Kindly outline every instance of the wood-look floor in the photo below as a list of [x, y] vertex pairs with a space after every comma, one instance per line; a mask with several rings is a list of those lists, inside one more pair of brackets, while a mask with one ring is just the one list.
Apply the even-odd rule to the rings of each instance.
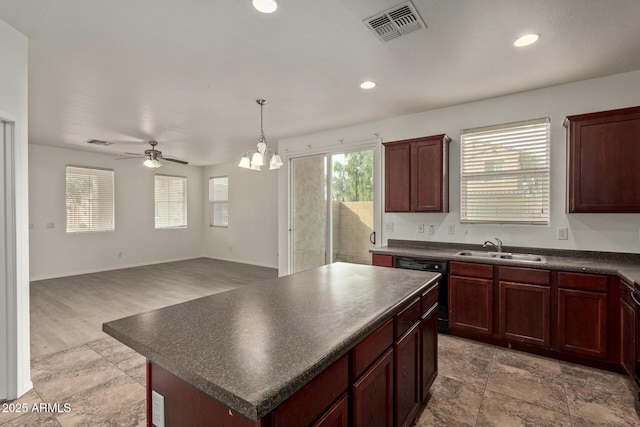
[[276, 269], [205, 258], [182, 261], [30, 282], [31, 326], [31, 358], [71, 348], [104, 337], [101, 328], [104, 322], [190, 300], [276, 277]]

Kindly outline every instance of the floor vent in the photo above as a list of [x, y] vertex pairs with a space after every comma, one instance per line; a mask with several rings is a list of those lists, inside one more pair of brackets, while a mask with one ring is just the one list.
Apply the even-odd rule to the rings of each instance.
[[386, 42], [394, 39], [409, 33], [427, 27], [420, 17], [411, 1], [406, 2], [366, 19], [363, 22], [369, 29], [375, 33], [379, 40]]

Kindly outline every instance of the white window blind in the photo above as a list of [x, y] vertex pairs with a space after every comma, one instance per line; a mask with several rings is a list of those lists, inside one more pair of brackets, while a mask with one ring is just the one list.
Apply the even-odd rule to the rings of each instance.
[[155, 229], [174, 228], [187, 228], [187, 177], [156, 174], [155, 177]]
[[215, 227], [228, 227], [228, 205], [229, 207], [228, 198], [228, 176], [209, 178], [209, 192], [210, 214], [210, 226]]
[[66, 229], [67, 233], [110, 231], [114, 231], [114, 171], [110, 169], [93, 168], [89, 167], [66, 165]]
[[461, 134], [461, 222], [478, 223], [512, 223], [549, 224], [550, 184], [550, 123], [548, 118], [488, 127], [464, 130]]

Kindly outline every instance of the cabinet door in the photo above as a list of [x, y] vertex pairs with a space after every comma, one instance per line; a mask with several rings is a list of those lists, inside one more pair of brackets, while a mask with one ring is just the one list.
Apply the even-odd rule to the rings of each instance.
[[633, 305], [631, 305], [623, 298], [621, 301], [621, 363], [623, 368], [629, 376], [633, 379], [635, 372], [635, 336], [636, 314]]
[[348, 427], [348, 396], [344, 395], [341, 399], [332, 406], [317, 422], [313, 424], [313, 427]]
[[550, 286], [528, 284], [499, 281], [499, 333], [501, 338], [513, 341], [536, 345], [545, 348], [550, 348]]
[[353, 427], [392, 427], [393, 421], [393, 349], [389, 349], [370, 369], [366, 371], [358, 381], [353, 386]]
[[637, 162], [640, 157], [640, 145], [637, 140], [640, 133], [640, 107], [628, 108], [567, 117], [565, 125], [568, 129], [568, 212], [640, 212], [640, 186], [628, 184], [640, 182], [640, 169]]
[[374, 254], [372, 256], [372, 265], [378, 266], [389, 267], [394, 267], [394, 255]]
[[450, 329], [455, 330], [467, 331], [485, 335], [493, 335], [493, 281], [488, 279], [483, 279], [453, 276], [450, 276], [449, 285], [449, 301]]
[[558, 330], [559, 349], [564, 352], [601, 359], [605, 359], [607, 355], [607, 293], [558, 288]]
[[420, 333], [419, 322], [417, 322], [394, 344], [395, 364], [394, 376], [395, 380], [395, 426], [400, 427], [411, 426], [420, 405]]
[[393, 144], [385, 146], [385, 212], [409, 212], [411, 208], [410, 199], [410, 143], [404, 143], [402, 144]]
[[442, 138], [411, 143], [411, 211], [418, 212], [448, 212], [448, 182], [447, 169], [445, 165], [448, 160], [448, 149]]
[[420, 374], [421, 380], [420, 395], [420, 399], [423, 403], [426, 399], [430, 388], [437, 376], [438, 370], [438, 361], [437, 357], [438, 339], [437, 329], [438, 327], [438, 306], [434, 305], [421, 319], [421, 369]]

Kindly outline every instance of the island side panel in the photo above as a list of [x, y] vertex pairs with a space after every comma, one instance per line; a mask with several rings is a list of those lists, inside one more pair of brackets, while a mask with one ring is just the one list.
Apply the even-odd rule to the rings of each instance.
[[257, 422], [249, 420], [235, 411], [234, 411], [170, 373], [151, 361], [147, 361], [147, 426], [153, 427], [151, 409], [152, 405], [151, 398], [151, 389], [164, 396], [165, 410], [165, 425], [169, 427], [174, 426], [209, 426], [214, 425], [218, 427], [269, 427], [266, 418]]

